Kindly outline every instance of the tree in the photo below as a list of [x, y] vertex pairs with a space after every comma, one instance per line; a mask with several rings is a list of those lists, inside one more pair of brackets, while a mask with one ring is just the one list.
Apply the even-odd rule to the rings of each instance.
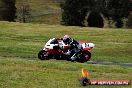
[[97, 27], [101, 28], [104, 27], [104, 21], [102, 15], [102, 10], [104, 9], [103, 5], [103, 1], [105, 0], [92, 0], [93, 5], [89, 5], [89, 8], [91, 9], [88, 9], [89, 15], [87, 19], [88, 25], [90, 27]]
[[31, 10], [29, 4], [27, 0], [21, 0], [20, 2], [19, 0], [18, 7], [18, 17], [20, 22], [26, 23], [27, 22], [29, 17], [30, 17], [30, 12]]
[[129, 0], [105, 0], [106, 3], [104, 7], [105, 7], [102, 13], [103, 13], [105, 17], [107, 17], [109, 21], [112, 20], [114, 20], [112, 21], [116, 23], [115, 26], [119, 28], [121, 28], [123, 25], [123, 21], [122, 20], [123, 18], [127, 18], [129, 14]]
[[15, 16], [16, 12], [16, 8], [15, 5], [16, 1], [14, 0], [0, 0], [0, 20], [9, 21], [14, 21], [14, 19], [16, 18], [16, 14]]
[[[62, 14], [62, 23], [65, 25], [69, 25], [80, 26], [84, 26], [85, 23], [83, 22], [86, 20], [88, 21], [88, 25], [94, 27], [103, 27], [103, 19], [100, 14], [101, 4], [98, 0], [98, 3], [97, 0], [65, 0], [63, 4], [61, 4], [61, 7], [63, 11]], [[86, 17], [88, 13], [93, 14], [93, 12], [95, 12], [99, 15], [95, 18], [98, 18], [96, 19], [90, 15], [90, 17], [89, 15], [87, 20]], [[94, 23], [92, 22], [96, 20], [97, 22], [98, 20], [98, 26], [96, 23], [96, 25], [94, 24], [95, 22]]]
[[127, 24], [125, 25], [129, 28], [132, 28], [132, 13], [131, 13], [128, 18]]
[[66, 25], [77, 26], [84, 26], [84, 21], [87, 11], [86, 5], [87, 5], [88, 0], [65, 0], [62, 4], [61, 2], [62, 14], [62, 24]]
[[132, 28], [132, 0], [128, 0], [130, 1], [129, 5], [129, 9], [130, 13], [128, 17], [128, 20], [126, 25], [128, 28]]

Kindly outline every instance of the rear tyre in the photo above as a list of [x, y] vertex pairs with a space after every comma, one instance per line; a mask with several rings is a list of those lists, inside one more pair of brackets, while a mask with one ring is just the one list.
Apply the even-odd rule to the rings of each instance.
[[48, 60], [49, 59], [48, 56], [48, 52], [44, 50], [41, 50], [40, 52], [39, 50], [38, 57], [41, 61], [42, 60]]

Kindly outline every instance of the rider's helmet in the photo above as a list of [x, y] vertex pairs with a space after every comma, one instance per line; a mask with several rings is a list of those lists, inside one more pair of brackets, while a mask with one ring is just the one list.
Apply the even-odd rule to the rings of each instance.
[[64, 43], [66, 44], [70, 44], [71, 40], [70, 36], [68, 35], [64, 35], [63, 40]]

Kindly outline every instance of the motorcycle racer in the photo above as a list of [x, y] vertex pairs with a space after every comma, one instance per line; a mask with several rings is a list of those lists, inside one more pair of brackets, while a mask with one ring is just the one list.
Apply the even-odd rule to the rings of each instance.
[[91, 57], [91, 53], [89, 51], [94, 48], [95, 44], [90, 42], [83, 42], [85, 41], [81, 42], [83, 41], [78, 42], [70, 37], [71, 36], [66, 35], [62, 38], [52, 38], [47, 41], [44, 46], [39, 52], [38, 55], [38, 59], [43, 60], [47, 60], [52, 59], [61, 60], [74, 61], [83, 63], [89, 61]]
[[64, 35], [64, 37], [62, 39], [65, 44], [69, 46], [69, 48], [67, 52], [64, 54], [69, 55], [71, 55], [71, 59], [70, 57], [71, 61], [75, 61], [77, 59], [77, 55], [82, 52], [82, 47], [77, 41], [73, 39], [68, 35]]

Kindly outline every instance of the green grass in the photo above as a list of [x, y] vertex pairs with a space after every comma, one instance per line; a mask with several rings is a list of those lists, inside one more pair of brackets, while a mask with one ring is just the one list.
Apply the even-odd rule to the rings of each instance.
[[[39, 50], [43, 48], [43, 46], [50, 38], [55, 37], [57, 38], [67, 34], [71, 35], [73, 38], [79, 41], [87, 41], [95, 43], [96, 47], [91, 51], [92, 55], [92, 60], [95, 61], [109, 61], [118, 63], [122, 63], [127, 62], [132, 63], [132, 59], [131, 61], [132, 55], [132, 39], [131, 34], [132, 36], [132, 30], [130, 29], [100, 29], [96, 28], [80, 27], [55, 25], [37, 24], [28, 24], [18, 23], [0, 22], [0, 77], [0, 87], [3, 88], [83, 88], [80, 84], [79, 79], [80, 81], [81, 75], [81, 68], [85, 68], [84, 69], [89, 71], [89, 75], [90, 79], [125, 79], [132, 80], [132, 67], [112, 66], [94, 65], [90, 65], [83, 63], [84, 64], [79, 63], [75, 63], [66, 61], [48, 60], [49, 61], [29, 60], [25, 60], [21, 58], [28, 58], [37, 59], [37, 54]], [[87, 86], [87, 88], [132, 88], [132, 84], [127, 86]]]
[[4, 56], [21, 57], [28, 57], [37, 58], [37, 53], [38, 53], [40, 49], [42, 49], [44, 44], [51, 38], [56, 37], [63, 37], [63, 35], [68, 34], [75, 39], [79, 41], [86, 41], [95, 43], [95, 48], [91, 51], [92, 55], [92, 56], [91, 60], [96, 61], [108, 61], [120, 63], [121, 62], [127, 62], [132, 63], [132, 59], [131, 61], [132, 55], [132, 30], [128, 29], [100, 29], [96, 28], [80, 27], [75, 27], [73, 26], [69, 27], [57, 25], [36, 24], [28, 24], [16, 23], [0, 22], [0, 56]]
[[[131, 67], [127, 68], [128, 67], [110, 66], [92, 65], [77, 63], [68, 62], [56, 61], [51, 60], [49, 61], [33, 61], [16, 59], [10, 58], [11, 59], [6, 58], [8, 59], [0, 59], [0, 84], [1, 88], [84, 88], [80, 85], [81, 73], [81, 68], [83, 68], [89, 72], [89, 77], [91, 80], [96, 79], [120, 79], [118, 80], [123, 79], [132, 80], [132, 74], [131, 76], [132, 70], [132, 68]], [[127, 88], [131, 88], [132, 86], [132, 85], [127, 85], [129, 86], [87, 86], [87, 88]]]

